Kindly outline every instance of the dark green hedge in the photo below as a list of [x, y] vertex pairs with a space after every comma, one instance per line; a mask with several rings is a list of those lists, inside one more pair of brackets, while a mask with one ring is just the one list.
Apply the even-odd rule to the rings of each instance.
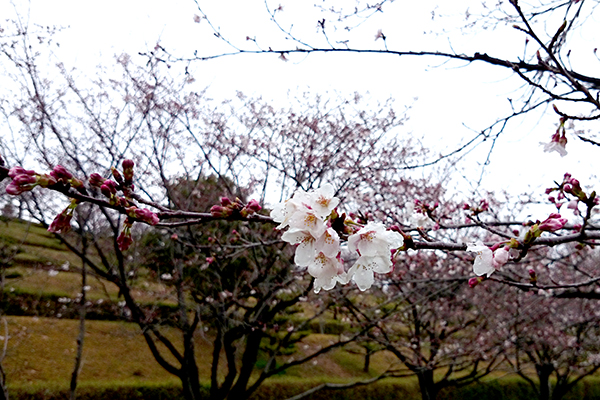
[[[167, 400], [172, 399], [176, 400], [183, 399], [181, 387], [173, 385], [147, 384], [139, 384], [137, 385], [124, 385], [111, 387], [103, 385], [81, 385], [76, 392], [78, 400], [99, 400], [103, 399], [118, 400]], [[69, 390], [64, 388], [59, 389], [55, 388], [45, 388], [19, 387], [19, 388], [9, 388], [9, 396], [11, 400], [63, 400], [69, 398]], [[208, 398], [208, 392], [206, 392], [206, 398]]]
[[[437, 400], [534, 400], [536, 397], [531, 387], [523, 381], [516, 378], [505, 378], [500, 380], [479, 383], [460, 388], [447, 388], [440, 393]], [[81, 400], [153, 400], [182, 399], [181, 388], [176, 385], [146, 384], [132, 385], [81, 385], [77, 391], [77, 398]], [[400, 383], [390, 380], [342, 390], [321, 390], [307, 397], [306, 400], [346, 400], [350, 399], [373, 400], [420, 400], [421, 398], [416, 381]], [[319, 384], [316, 383], [299, 382], [295, 383], [274, 381], [263, 385], [250, 400], [261, 400], [284, 399], [298, 394]], [[67, 389], [53, 389], [37, 387], [10, 388], [10, 400], [61, 400], [69, 397]], [[593, 378], [577, 385], [563, 400], [600, 400], [600, 380]], [[208, 387], [204, 387], [204, 399], [208, 400]]]
[[[3, 315], [21, 316], [58, 317], [68, 319], [79, 319], [78, 303], [71, 299], [67, 302], [63, 300], [67, 298], [56, 294], [40, 293], [31, 293], [19, 290], [13, 291], [5, 291], [0, 305]], [[122, 320], [127, 320], [127, 316], [124, 312], [124, 309], [117, 304], [109, 301], [92, 301], [88, 307], [86, 313], [86, 319], [93, 320], [109, 320], [113, 321]], [[155, 304], [144, 307], [151, 308], [158, 319], [168, 323], [172, 320], [172, 316], [178, 310], [175, 305]]]

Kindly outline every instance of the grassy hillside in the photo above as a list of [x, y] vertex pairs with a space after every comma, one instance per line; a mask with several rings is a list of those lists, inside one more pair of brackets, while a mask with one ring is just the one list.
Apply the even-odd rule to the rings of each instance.
[[[7, 357], [4, 362], [8, 382], [14, 385], [32, 384], [45, 382], [68, 385], [76, 351], [76, 339], [78, 332], [78, 321], [53, 318], [21, 317], [7, 317], [9, 334]], [[155, 362], [145, 342], [137, 325], [123, 322], [101, 321], [87, 321], [84, 351], [84, 363], [81, 373], [80, 383], [118, 382], [129, 384], [144, 382], [178, 382]], [[342, 381], [358, 377], [365, 378], [371, 375], [362, 373], [362, 356], [338, 349], [303, 366], [294, 367], [276, 379], [296, 381], [300, 379], [309, 379], [314, 380], [325, 379]], [[208, 380], [210, 370], [211, 348], [210, 339], [199, 333], [196, 337], [197, 358], [202, 378]], [[308, 352], [326, 344], [331, 340], [332, 336], [316, 334], [306, 338], [300, 348], [300, 353]], [[372, 374], [382, 371], [393, 359], [388, 355], [381, 353], [372, 358]], [[166, 335], [172, 338], [177, 338], [177, 330], [170, 328], [165, 328]], [[2, 332], [1, 343], [5, 339]]]

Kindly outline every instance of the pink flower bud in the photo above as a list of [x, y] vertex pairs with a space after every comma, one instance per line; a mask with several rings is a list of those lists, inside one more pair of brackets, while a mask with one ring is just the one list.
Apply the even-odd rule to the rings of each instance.
[[539, 224], [539, 231], [548, 231], [553, 232], [557, 230], [562, 229], [567, 222], [567, 219], [561, 217], [561, 215], [556, 213], [552, 213], [546, 220]]
[[32, 190], [37, 184], [37, 178], [34, 176], [25, 174], [21, 174], [15, 176], [9, 184], [7, 185], [6, 190], [7, 194], [12, 195], [19, 195], [24, 192]]
[[530, 282], [534, 284], [537, 282], [537, 275], [535, 271], [536, 270], [530, 269], [529, 268], [528, 273], [530, 277]]
[[112, 167], [111, 166], [111, 171], [114, 178], [117, 183], [122, 184], [124, 183], [123, 178], [119, 171], [116, 168]]
[[251, 199], [245, 207], [247, 208], [253, 212], [257, 212], [261, 210], [262, 208], [256, 199]]
[[122, 251], [126, 251], [130, 246], [133, 242], [132, 236], [131, 233], [131, 223], [126, 221], [124, 225], [123, 229], [117, 239], [118, 248]]
[[573, 178], [571, 178], [570, 180], [569, 178], [569, 183], [574, 187], [580, 187], [580, 183], [577, 179]]
[[134, 161], [130, 159], [127, 159], [122, 162], [123, 173], [125, 181], [125, 184], [130, 185], [133, 179], [134, 171]]
[[135, 207], [131, 207], [127, 209], [127, 215], [133, 218], [135, 218], [148, 223], [152, 225], [156, 225], [160, 220], [158, 216], [147, 208], [142, 209]]
[[101, 174], [96, 173], [92, 173], [90, 176], [88, 182], [89, 180], [90, 185], [100, 188], [102, 185], [102, 184], [107, 180], [100, 175]]
[[231, 200], [229, 198], [225, 197], [221, 197], [220, 200], [221, 206], [226, 207], [232, 204]]
[[487, 211], [489, 208], [489, 202], [487, 200], [483, 199], [480, 202], [480, 207], [481, 211]]
[[18, 175], [31, 175], [31, 176], [35, 175], [35, 171], [31, 170], [26, 170], [20, 166], [16, 166], [9, 169], [8, 176], [13, 179]]
[[567, 204], [567, 208], [575, 210], [578, 208], [578, 202], [580, 201], [575, 199], [570, 201]]
[[469, 279], [468, 284], [470, 288], [473, 288], [478, 285], [481, 281], [481, 277], [474, 277]]
[[211, 207], [210, 211], [212, 215], [212, 216], [216, 217], [225, 218], [229, 217], [233, 214], [233, 210], [231, 208], [215, 205]]
[[103, 194], [107, 197], [110, 198], [117, 193], [117, 185], [114, 181], [106, 179], [100, 188], [102, 193]]
[[56, 165], [52, 171], [51, 170], [50, 175], [56, 179], [58, 181], [62, 181], [66, 184], [73, 176], [66, 168], [60, 165]]
[[73, 216], [72, 212], [72, 208], [68, 207], [60, 213], [55, 217], [53, 221], [50, 225], [48, 229], [49, 232], [60, 233], [66, 233], [71, 230], [71, 226], [70, 222]]
[[246, 217], [255, 213], [261, 210], [262, 208], [259, 204], [257, 200], [253, 199], [249, 201], [249, 203], [240, 210], [240, 214], [244, 217]]
[[390, 231], [394, 231], [402, 234], [403, 233], [399, 226], [397, 225], [392, 225], [388, 228]]

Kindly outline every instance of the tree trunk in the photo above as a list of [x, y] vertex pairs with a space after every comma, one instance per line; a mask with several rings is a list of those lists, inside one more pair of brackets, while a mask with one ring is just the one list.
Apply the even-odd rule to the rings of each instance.
[[195, 350], [193, 338], [194, 331], [193, 330], [184, 333], [184, 346], [185, 344], [184, 354], [180, 378], [182, 382], [183, 392], [184, 398], [187, 400], [201, 400], [199, 373], [195, 357]]
[[263, 335], [262, 331], [256, 330], [247, 335], [245, 342], [245, 348], [243, 356], [242, 356], [240, 369], [236, 383], [227, 396], [227, 399], [236, 400], [242, 400], [247, 398], [252, 394], [248, 392], [248, 385], [255, 367], [260, 349], [260, 345]]
[[182, 383], [183, 397], [187, 400], [201, 400], [200, 385], [197, 370], [197, 367], [195, 375], [193, 372], [194, 368], [191, 368], [192, 371], [185, 369], [184, 371], [183, 368], [179, 377]]
[[550, 377], [555, 367], [551, 364], [542, 364], [540, 365], [536, 365], [536, 371], [539, 379], [540, 385], [539, 396], [539, 400], [551, 400], [551, 386]]
[[436, 400], [439, 389], [435, 384], [434, 379], [433, 370], [420, 370], [417, 374], [420, 389], [422, 397], [422, 400]]
[[367, 351], [365, 355], [364, 361], [363, 372], [368, 373], [370, 368], [370, 358], [372, 353], [369, 351]]

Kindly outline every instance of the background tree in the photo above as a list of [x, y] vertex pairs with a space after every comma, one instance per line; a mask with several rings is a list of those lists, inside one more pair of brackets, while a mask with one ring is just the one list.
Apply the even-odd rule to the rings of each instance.
[[[531, 386], [539, 399], [561, 399], [583, 379], [595, 373], [600, 367], [598, 360], [597, 300], [582, 298], [569, 298], [570, 289], [533, 289], [505, 285], [501, 287], [492, 284], [474, 288], [476, 297], [492, 294], [497, 301], [481, 302], [481, 307], [489, 317], [490, 327], [499, 342], [505, 349], [505, 359], [514, 371]], [[576, 274], [586, 274], [590, 271], [597, 269], [596, 250], [585, 248], [573, 253], [558, 255], [566, 250], [538, 251], [538, 259], [530, 265], [515, 265], [510, 268], [514, 274], [527, 272], [534, 287], [560, 276], [562, 280], [577, 280]], [[538, 380], [532, 379], [531, 374], [534, 370]]]
[[[375, 341], [397, 358], [399, 366], [392, 367], [389, 372], [390, 376], [417, 376], [422, 399], [435, 399], [442, 389], [467, 385], [477, 381], [497, 368], [501, 360], [500, 348], [491, 340], [494, 334], [487, 316], [477, 305], [482, 299], [474, 296], [466, 281], [464, 268], [469, 266], [463, 260], [432, 253], [427, 254], [420, 253], [397, 259], [394, 273], [382, 280], [380, 288], [372, 289], [369, 296], [357, 296], [353, 304], [356, 318], [377, 321], [376, 327], [368, 333], [369, 340]], [[430, 274], [435, 270], [435, 277]]]

